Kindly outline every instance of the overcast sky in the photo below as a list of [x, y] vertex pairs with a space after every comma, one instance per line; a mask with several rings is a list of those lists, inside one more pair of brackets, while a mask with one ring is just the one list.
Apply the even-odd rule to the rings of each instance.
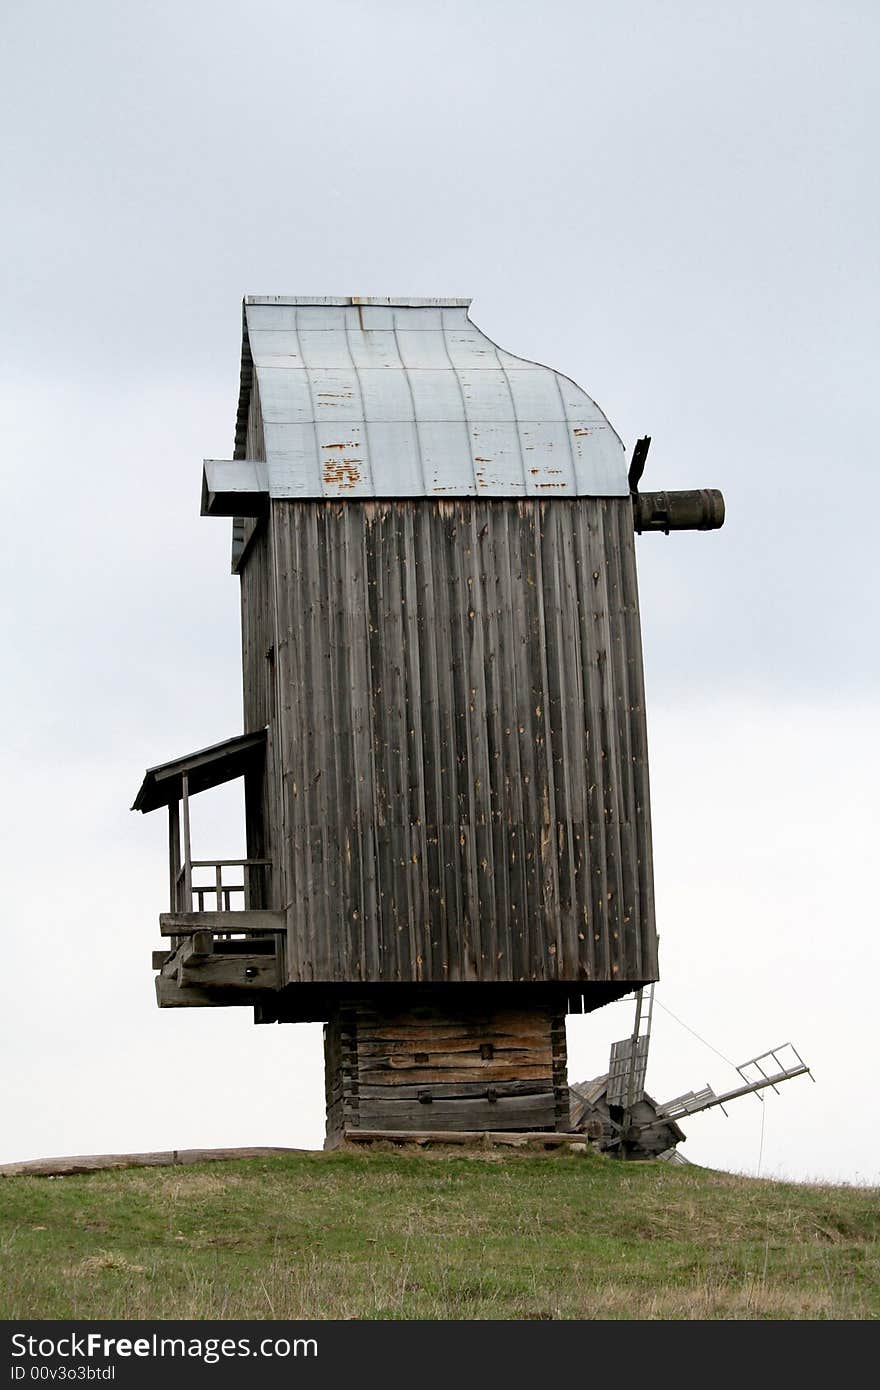
[[[228, 573], [229, 523], [198, 518], [201, 458], [232, 456], [243, 294], [473, 295], [473, 320], [503, 347], [572, 375], [602, 406], [629, 447], [644, 432], [654, 436], [644, 487], [720, 486], [729, 518], [720, 534], [642, 537], [638, 546], [649, 707], [662, 980], [648, 1088], [661, 1097], [706, 1084], [735, 1085], [736, 1073], [664, 1012], [669, 1008], [734, 1063], [792, 1037], [818, 1077], [685, 1124], [690, 1158], [724, 1168], [879, 1181], [876, 1074], [878, 683], [875, 462], [878, 421], [878, 8], [869, 2], [696, 4], [372, 2], [5, 3], [0, 41], [5, 119], [2, 318], [4, 759], [0, 1161], [55, 1153], [255, 1143], [321, 1145], [324, 1091], [318, 1027], [253, 1027], [249, 1010], [157, 1011], [149, 962], [167, 892], [165, 818], [128, 813], [145, 766], [235, 733], [242, 727], [237, 582]], [[629, 1003], [571, 1023], [571, 1078], [603, 1072], [609, 1041], [629, 1031]], [[198, 805], [196, 848], [205, 858], [241, 852], [239, 790], [233, 786]]]

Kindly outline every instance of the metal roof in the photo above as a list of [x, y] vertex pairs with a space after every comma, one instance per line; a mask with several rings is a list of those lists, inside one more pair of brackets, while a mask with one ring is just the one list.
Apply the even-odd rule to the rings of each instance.
[[220, 743], [148, 769], [131, 809], [146, 813], [179, 800], [182, 796], [182, 776], [188, 774], [188, 794], [195, 794], [242, 776], [255, 761], [264, 755], [267, 734], [265, 728], [256, 732], [235, 736]]
[[[437, 496], [627, 496], [629, 491], [623, 444], [596, 403], [566, 375], [502, 350], [469, 319], [467, 299], [253, 296], [244, 301], [241, 396], [235, 461], [205, 461], [203, 513], [245, 516], [256, 514], [259, 494], [275, 498], [341, 498]], [[259, 470], [244, 452], [252, 380], [257, 379], [267, 460]]]

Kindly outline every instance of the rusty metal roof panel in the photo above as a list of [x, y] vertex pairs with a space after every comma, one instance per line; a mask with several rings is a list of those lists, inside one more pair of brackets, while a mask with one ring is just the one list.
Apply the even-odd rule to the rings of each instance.
[[[259, 390], [265, 438], [268, 494], [276, 498], [554, 495], [627, 496], [629, 491], [623, 444], [596, 403], [570, 379], [552, 369], [501, 350], [469, 319], [469, 300], [266, 296], [246, 299], [243, 361], [251, 362]], [[243, 373], [243, 392], [250, 390], [251, 372]]]

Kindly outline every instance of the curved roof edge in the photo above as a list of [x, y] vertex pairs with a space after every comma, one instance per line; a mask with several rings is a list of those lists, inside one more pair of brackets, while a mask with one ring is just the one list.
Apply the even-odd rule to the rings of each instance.
[[468, 313], [470, 298], [249, 296], [243, 302], [241, 382], [234, 460], [245, 462], [248, 415], [254, 379], [258, 385], [266, 451], [266, 493], [275, 498], [340, 498], [438, 496], [628, 496], [629, 490], [624, 445], [597, 404], [569, 376], [501, 349], [473, 323]]

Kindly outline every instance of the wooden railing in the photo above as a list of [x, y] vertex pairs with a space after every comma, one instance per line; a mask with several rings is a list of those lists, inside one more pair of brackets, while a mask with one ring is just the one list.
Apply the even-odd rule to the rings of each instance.
[[[250, 908], [250, 894], [249, 869], [271, 868], [271, 860], [248, 858], [246, 859], [210, 861], [200, 860], [185, 860], [177, 873], [175, 881], [175, 899], [171, 910], [184, 911], [232, 911]], [[193, 882], [193, 872], [213, 869], [213, 881], [199, 883]], [[242, 869], [240, 881], [225, 882], [224, 869]], [[241, 902], [232, 907], [232, 895], [241, 896]]]

